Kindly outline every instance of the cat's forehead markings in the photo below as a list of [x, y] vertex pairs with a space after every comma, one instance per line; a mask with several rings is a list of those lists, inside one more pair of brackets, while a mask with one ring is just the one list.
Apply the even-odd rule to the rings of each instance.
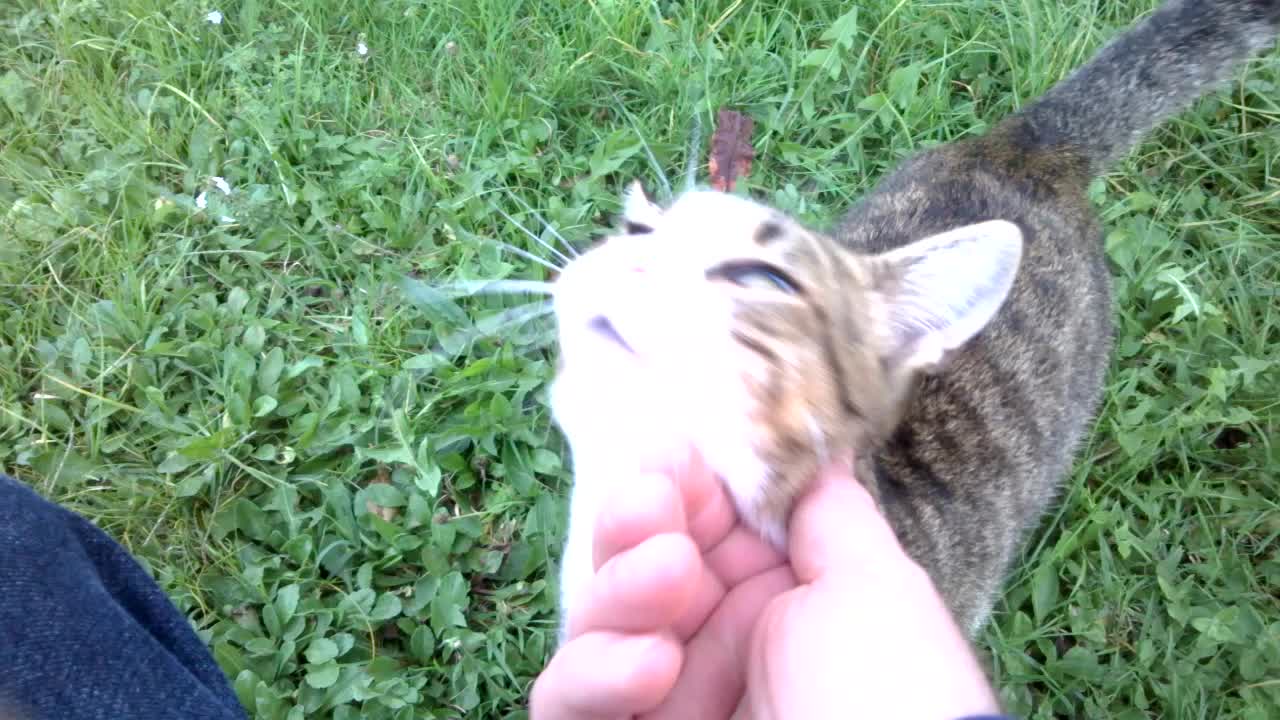
[[777, 240], [784, 238], [786, 234], [783, 224], [775, 217], [767, 220], [760, 224], [756, 229], [754, 239], [757, 244], [763, 246], [767, 246]]

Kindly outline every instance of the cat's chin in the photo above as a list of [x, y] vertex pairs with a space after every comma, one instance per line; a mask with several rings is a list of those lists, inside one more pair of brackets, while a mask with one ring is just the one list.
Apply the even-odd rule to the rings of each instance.
[[752, 425], [744, 393], [708, 394], [708, 384], [698, 388], [681, 385], [637, 365], [626, 369], [566, 363], [551, 386], [552, 414], [570, 445], [576, 493], [588, 486], [591, 494], [646, 472], [660, 472], [684, 465], [692, 453], [698, 453], [709, 469], [720, 478], [744, 522], [780, 550], [786, 547], [786, 517], [773, 510], [767, 486], [771, 471], [749, 441], [760, 431]]
[[[556, 422], [568, 440], [574, 459], [575, 483], [602, 481], [578, 477], [577, 469], [584, 465], [597, 466], [607, 461], [613, 473], [621, 477], [662, 467], [678, 460], [681, 453], [688, 453], [688, 436], [676, 418], [681, 414], [670, 400], [662, 387], [658, 387], [637, 367], [625, 368], [613, 365], [608, 369], [593, 367], [564, 367], [551, 386], [551, 407]], [[584, 462], [588, 458], [599, 458], [601, 462]]]

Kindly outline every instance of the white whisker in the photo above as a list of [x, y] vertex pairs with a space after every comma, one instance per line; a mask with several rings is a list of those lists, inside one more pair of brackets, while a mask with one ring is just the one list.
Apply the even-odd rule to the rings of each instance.
[[664, 195], [664, 199], [669, 202], [674, 198], [672, 187], [663, 169], [649, 145], [640, 134], [639, 129], [636, 128], [640, 141], [655, 175], [661, 184]]
[[[476, 330], [490, 334], [509, 327], [522, 325], [533, 320], [553, 313], [555, 309], [551, 303], [543, 301], [520, 305], [503, 311], [497, 314], [483, 318], [476, 324]], [[485, 325], [491, 325], [486, 330]]]
[[494, 335], [503, 330], [522, 325], [537, 318], [554, 313], [554, 306], [546, 302], [535, 302], [517, 306], [479, 320], [471, 327], [451, 334], [440, 339], [440, 346], [447, 348], [468, 344], [477, 339]]
[[454, 282], [436, 286], [436, 289], [456, 297], [475, 295], [514, 294], [524, 294], [528, 293], [546, 295], [553, 295], [555, 291], [555, 285], [549, 282], [530, 280], [502, 279], [498, 280], [479, 280]]
[[551, 303], [543, 301], [520, 305], [482, 319], [472, 326], [439, 338], [435, 349], [430, 353], [437, 356], [437, 362], [428, 367], [419, 369], [429, 372], [439, 365], [449, 361], [471, 343], [480, 338], [493, 336], [504, 330], [520, 326], [537, 319], [554, 313], [554, 307]]
[[544, 248], [550, 251], [565, 264], [571, 263], [571, 259], [553, 246], [528, 229], [503, 210], [495, 206], [495, 210], [529, 237]]
[[685, 172], [685, 192], [692, 191], [696, 185], [696, 177], [702, 150], [702, 122], [700, 113], [693, 113], [693, 123], [687, 148], [687, 154]]
[[567, 239], [556, 230], [556, 228], [531, 206], [521, 198], [508, 190], [508, 195], [515, 200], [527, 211], [533, 214], [536, 219], [558, 240], [573, 257], [580, 257], [580, 252]]
[[614, 100], [619, 110], [624, 114], [640, 142], [654, 173], [662, 187], [663, 195], [662, 199], [669, 202], [673, 197], [672, 188], [664, 170], [652, 150], [631, 113], [625, 107], [615, 92]]
[[512, 252], [517, 255], [534, 262], [556, 273], [560, 272], [562, 268], [534, 254], [512, 245], [492, 238], [488, 238], [480, 236], [476, 236], [478, 240], [491, 243]]

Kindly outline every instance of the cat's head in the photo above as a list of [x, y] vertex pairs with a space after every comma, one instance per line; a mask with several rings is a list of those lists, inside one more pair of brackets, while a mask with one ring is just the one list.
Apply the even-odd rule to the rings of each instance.
[[883, 439], [900, 419], [916, 376], [935, 367], [988, 324], [1010, 290], [1021, 257], [1022, 239], [1017, 226], [999, 220], [913, 240], [891, 253], [861, 256], [768, 207], [720, 192], [688, 192], [665, 209], [654, 204], [634, 185], [626, 197], [622, 230], [571, 263], [556, 282], [555, 300], [561, 363], [553, 390], [553, 410], [576, 455], [613, 458], [621, 474], [636, 459], [694, 446], [726, 483], [744, 519], [781, 547], [791, 503], [827, 459]]

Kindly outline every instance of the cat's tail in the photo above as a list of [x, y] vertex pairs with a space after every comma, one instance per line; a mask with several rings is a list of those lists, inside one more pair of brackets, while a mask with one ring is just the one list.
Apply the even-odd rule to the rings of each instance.
[[1272, 45], [1280, 33], [1280, 0], [1170, 0], [1107, 45], [1090, 61], [1012, 118], [1022, 142], [1038, 149], [1069, 151], [1087, 161], [1092, 174], [1102, 173], [1133, 148], [1148, 132], [1230, 78], [1244, 61]]

